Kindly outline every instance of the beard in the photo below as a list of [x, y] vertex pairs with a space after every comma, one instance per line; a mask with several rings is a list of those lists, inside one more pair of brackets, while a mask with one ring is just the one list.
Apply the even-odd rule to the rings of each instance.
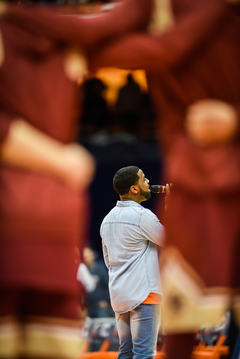
[[147, 200], [151, 198], [151, 192], [150, 191], [146, 191], [142, 190], [142, 189], [139, 185], [140, 193], [146, 200]]

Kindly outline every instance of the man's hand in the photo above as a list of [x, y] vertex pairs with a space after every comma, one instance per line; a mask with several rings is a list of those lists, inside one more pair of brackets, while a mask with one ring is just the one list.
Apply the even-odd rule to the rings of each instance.
[[166, 189], [165, 204], [165, 209], [167, 209], [167, 207], [169, 200], [170, 193], [171, 191], [172, 183], [168, 184], [166, 184]]
[[237, 114], [234, 108], [229, 104], [218, 100], [206, 99], [197, 102], [190, 106], [187, 112], [186, 119], [186, 130], [189, 137], [195, 144], [202, 146], [206, 146], [215, 145], [228, 142], [232, 140], [237, 131]]

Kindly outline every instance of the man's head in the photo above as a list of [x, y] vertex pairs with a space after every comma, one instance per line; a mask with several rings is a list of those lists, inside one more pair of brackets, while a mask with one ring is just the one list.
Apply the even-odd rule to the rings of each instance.
[[151, 193], [149, 189], [149, 180], [145, 176], [143, 172], [139, 167], [135, 166], [128, 166], [124, 167], [117, 171], [113, 178], [113, 186], [115, 190], [119, 195], [122, 200], [133, 200], [139, 203], [150, 198], [151, 197]]

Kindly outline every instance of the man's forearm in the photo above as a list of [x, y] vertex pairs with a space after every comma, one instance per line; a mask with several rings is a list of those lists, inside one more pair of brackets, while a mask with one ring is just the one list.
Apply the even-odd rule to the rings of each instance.
[[[98, 68], [105, 67], [117, 67], [127, 69], [142, 69], [149, 73], [164, 73], [168, 70], [173, 68], [183, 61], [191, 52], [210, 36], [221, 23], [224, 17], [226, 4], [221, 2], [217, 3], [210, 3], [199, 8], [199, 11], [191, 10], [170, 29], [158, 36], [151, 36], [142, 32], [136, 33], [126, 34], [113, 41], [105, 44], [89, 57], [89, 68], [94, 71]], [[203, 22], [205, 26], [201, 26]]]
[[76, 15], [68, 15], [52, 10], [44, 10], [40, 7], [33, 7], [29, 8], [24, 6], [9, 6], [5, 15], [6, 18], [24, 28], [32, 33], [36, 33], [57, 41], [61, 40], [65, 41], [69, 44], [82, 47], [90, 47], [98, 45], [103, 41], [127, 31], [135, 29], [141, 29], [147, 26], [150, 20], [153, 8], [153, 0], [123, 0], [113, 9], [106, 13], [96, 15], [90, 18], [86, 18]]
[[91, 155], [83, 148], [76, 144], [65, 145], [48, 136], [21, 119], [18, 119], [12, 122], [8, 135], [3, 142], [1, 148], [1, 162], [4, 164], [44, 174], [53, 176], [76, 190], [84, 190], [91, 181], [94, 174], [94, 161]]

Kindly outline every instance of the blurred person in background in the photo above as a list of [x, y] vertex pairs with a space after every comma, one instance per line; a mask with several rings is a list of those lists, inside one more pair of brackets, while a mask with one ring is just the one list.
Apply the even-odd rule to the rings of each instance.
[[[1, 135], [0, 204], [0, 358], [70, 358], [78, 356], [81, 349], [78, 287], [76, 278], [77, 266], [75, 259], [75, 245], [80, 246], [86, 234], [89, 212], [88, 197], [86, 191], [94, 175], [95, 164], [91, 155], [84, 149], [74, 143], [77, 131], [78, 105], [78, 85], [86, 69], [87, 63], [85, 53], [105, 38], [137, 25], [142, 26], [145, 22], [145, 14], [141, 8], [128, 16], [121, 17], [131, 6], [139, 4], [139, 0], [126, 0], [110, 12], [93, 19], [83, 19], [71, 15], [63, 16], [60, 11], [34, 6], [11, 5], [0, 2], [0, 131]], [[26, 141], [28, 147], [23, 146], [23, 139], [27, 132], [29, 136]], [[70, 174], [75, 166], [77, 175], [74, 180]]]
[[96, 279], [91, 274], [87, 267], [82, 261], [80, 257], [79, 249], [76, 246], [76, 261], [78, 266], [77, 273], [77, 280], [79, 284], [79, 291], [80, 295], [79, 302], [80, 315], [82, 319], [83, 323], [86, 319], [87, 314], [87, 310], [86, 293], [88, 293], [94, 291], [96, 287]]
[[124, 131], [131, 133], [132, 135], [139, 136], [139, 130], [141, 119], [142, 110], [144, 98], [144, 94], [138, 84], [133, 78], [131, 73], [126, 76], [126, 84], [120, 88], [115, 106], [116, 115], [118, 119], [119, 124], [122, 125]]
[[107, 131], [110, 123], [110, 111], [107, 102], [104, 97], [104, 92], [107, 87], [101, 80], [96, 77], [91, 77], [90, 79], [86, 79], [84, 83], [84, 97], [82, 114], [81, 119], [81, 124], [82, 128], [81, 133], [84, 136], [88, 136], [97, 132], [103, 132]]
[[97, 258], [97, 253], [89, 247], [85, 247], [83, 251], [83, 261], [92, 276], [95, 280], [95, 289], [86, 292], [86, 299], [87, 313], [89, 317], [93, 318], [110, 317], [115, 316], [111, 308], [110, 301], [109, 291], [108, 286], [108, 272], [105, 266], [103, 261], [99, 258]]
[[146, 69], [149, 91], [159, 118], [158, 123], [160, 144], [163, 152], [164, 170], [166, 181], [173, 184], [164, 223], [166, 227], [167, 241], [162, 267], [163, 288], [165, 296], [163, 321], [167, 331], [166, 350], [168, 359], [190, 358], [196, 332], [200, 325], [219, 325], [226, 310], [232, 306], [236, 320], [240, 325], [240, 291], [239, 268], [240, 242], [239, 212], [240, 204], [240, 141], [239, 137], [240, 101], [240, 72], [239, 68], [240, 54], [240, 1], [214, 0], [171, 0], [172, 22], [168, 29], [160, 33], [149, 34], [138, 33], [126, 35], [107, 45], [96, 53], [91, 60], [91, 65], [94, 71], [97, 67], [114, 66], [129, 69]]

